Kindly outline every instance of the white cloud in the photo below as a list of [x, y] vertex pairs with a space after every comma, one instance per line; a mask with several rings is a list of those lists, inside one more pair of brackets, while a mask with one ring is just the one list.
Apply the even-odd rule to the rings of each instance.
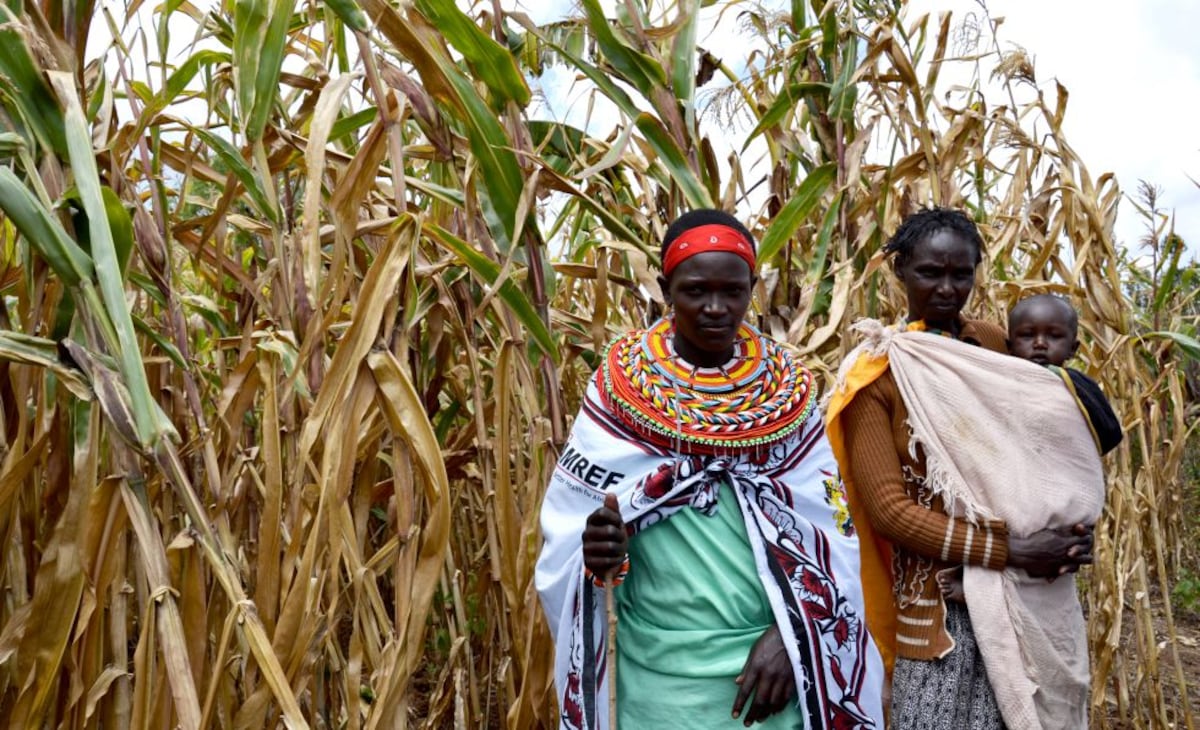
[[556, 22], [575, 13], [576, 3], [572, 0], [518, 0], [501, 3], [504, 7], [514, 9], [519, 12], [524, 12], [530, 17], [532, 21], [540, 25]]

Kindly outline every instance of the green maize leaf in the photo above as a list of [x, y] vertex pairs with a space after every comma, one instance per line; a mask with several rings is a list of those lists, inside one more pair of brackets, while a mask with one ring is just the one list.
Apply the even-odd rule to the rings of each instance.
[[574, 24], [573, 32], [568, 32], [564, 37], [564, 47], [568, 49], [574, 57], [582, 58], [587, 53], [590, 42], [590, 36], [587, 31], [585, 24]]
[[1144, 335], [1145, 338], [1165, 339], [1170, 341], [1177, 345], [1182, 352], [1190, 358], [1196, 361], [1200, 362], [1200, 340], [1180, 332], [1160, 330], [1149, 332]]
[[416, 6], [436, 27], [449, 43], [462, 54], [472, 73], [473, 78], [483, 82], [495, 97], [497, 109], [505, 103], [511, 101], [523, 107], [529, 103], [531, 93], [511, 53], [491, 38], [450, 0], [416, 0]]
[[127, 272], [127, 279], [142, 291], [153, 301], [159, 306], [164, 308], [168, 306], [167, 300], [152, 279], [148, 276], [141, 274], [136, 271]]
[[599, 0], [582, 0], [581, 4], [588, 20], [589, 26], [604, 57], [622, 77], [649, 98], [655, 89], [667, 85], [667, 75], [660, 64], [622, 42], [613, 31], [601, 7]]
[[287, 44], [289, 26], [294, 8], [294, 0], [235, 0], [234, 7], [233, 63], [235, 69], [240, 115], [241, 129], [250, 143], [261, 139], [279, 92], [279, 80]]
[[243, 185], [259, 213], [274, 223], [278, 223], [280, 219], [278, 210], [266, 193], [257, 174], [248, 164], [238, 149], [225, 139], [207, 130], [193, 128], [193, 132], [209, 147], [218, 154], [221, 160]]
[[[183, 6], [189, 0], [165, 0], [160, 6], [161, 10], [160, 15], [164, 19], [168, 18]], [[166, 33], [168, 29], [164, 28], [163, 27], [162, 32]], [[163, 47], [169, 47], [165, 42]]]
[[137, 80], [133, 80], [129, 83], [129, 87], [138, 100], [146, 104], [152, 103], [154, 96], [153, 88], [148, 84], [143, 81]]
[[[113, 238], [122, 279], [125, 277], [134, 243], [132, 217], [119, 196], [109, 186], [102, 186], [101, 191], [104, 202], [106, 217]], [[81, 198], [77, 188], [73, 188], [64, 193], [63, 199], [71, 204], [72, 221], [74, 225], [77, 240], [82, 249], [90, 254], [91, 250], [91, 237], [88, 217], [85, 213]]]
[[[212, 38], [220, 47], [233, 49], [234, 26], [231, 21], [233, 15], [228, 9], [230, 4], [226, 3], [224, 12], [208, 13], [205, 17]], [[190, 15], [186, 9], [192, 3], [180, 4], [180, 8], [185, 8], [184, 15]], [[164, 27], [161, 34], [167, 33], [168, 28]], [[167, 23], [160, 23], [160, 26], [167, 26]]]
[[76, 311], [75, 299], [70, 289], [62, 291], [62, 296], [57, 306], [53, 316], [50, 334], [51, 339], [57, 341], [69, 336]]
[[174, 365], [182, 370], [186, 370], [190, 367], [176, 346], [163, 335], [159, 330], [147, 323], [141, 318], [135, 315], [133, 319], [134, 326], [137, 331], [150, 339], [171, 361]]
[[77, 286], [83, 280], [92, 278], [94, 274], [93, 262], [87, 253], [74, 242], [53, 214], [37, 200], [24, 183], [8, 167], [0, 167], [0, 207], [33, 248], [37, 250], [63, 282], [70, 286]]
[[604, 229], [619, 239], [628, 242], [646, 254], [651, 261], [656, 260], [659, 254], [657, 250], [650, 247], [642, 237], [627, 226], [627, 224], [602, 201], [587, 195], [574, 186], [572, 182], [550, 167], [545, 167], [545, 173], [550, 177], [550, 183], [557, 189], [572, 196], [575, 202], [593, 214], [604, 223]]
[[370, 26], [368, 17], [354, 0], [326, 0], [326, 4], [348, 28], [356, 32], [363, 33], [369, 32]]
[[[506, 257], [514, 244], [513, 237], [524, 184], [524, 177], [513, 150], [512, 143], [500, 122], [469, 79], [465, 77], [440, 48], [417, 41], [413, 50], [425, 56], [439, 75], [439, 81], [450, 89], [452, 94], [451, 102], [461, 111], [462, 130], [467, 138], [479, 169], [477, 175], [487, 194], [480, 197], [485, 218], [500, 250]], [[422, 77], [428, 86], [433, 86], [425, 76], [426, 71], [422, 68]]]
[[824, 14], [821, 18], [822, 32], [821, 58], [827, 78], [833, 76], [835, 57], [838, 39], [837, 6], [832, 4], [824, 6]]
[[462, 404], [457, 400], [450, 403], [448, 407], [444, 407], [436, 414], [435, 433], [439, 443], [445, 443], [448, 434], [462, 410]]
[[447, 70], [447, 79], [459, 94], [468, 118], [466, 129], [471, 149], [479, 167], [478, 174], [487, 194], [481, 198], [489, 228], [501, 252], [507, 256], [514, 244], [515, 220], [523, 190], [523, 175], [506, 132], [468, 80], [456, 71]]
[[830, 91], [830, 107], [828, 113], [831, 118], [840, 119], [848, 123], [852, 122], [857, 99], [857, 87], [853, 80], [857, 67], [858, 37], [852, 33], [843, 47], [843, 57], [839, 74]]
[[101, 71], [98, 75], [95, 89], [89, 94], [86, 116], [89, 122], [95, 124], [99, 113], [107, 97], [111, 94], [111, 90], [107, 75]]
[[51, 372], [79, 399], [89, 401], [92, 397], [91, 389], [81, 372], [68, 362], [64, 362], [60, 355], [57, 341], [8, 330], [0, 330], [0, 360], [27, 364], [43, 368]]
[[758, 256], [759, 261], [768, 261], [778, 253], [820, 201], [824, 193], [834, 179], [836, 172], [834, 163], [827, 163], [810, 172], [792, 196], [775, 217], [759, 245]]
[[51, 72], [50, 78], [66, 110], [65, 117], [69, 160], [82, 203], [89, 220], [89, 231], [96, 278], [106, 312], [91, 312], [96, 316], [107, 314], [115, 331], [122, 375], [130, 394], [138, 437], [144, 447], [151, 448], [166, 434], [163, 423], [155, 411], [125, 293], [112, 232], [108, 223], [108, 216], [90, 137], [79, 99], [75, 92], [73, 76], [63, 72]]
[[330, 142], [336, 141], [344, 137], [352, 134], [359, 129], [374, 122], [378, 115], [378, 108], [371, 107], [338, 119], [332, 126], [329, 137]]
[[[614, 82], [611, 75], [583, 59], [582, 48], [578, 50], [556, 42], [549, 35], [544, 35], [538, 27], [518, 16], [513, 17], [542, 42], [553, 49], [567, 60], [572, 69], [585, 75], [591, 82], [595, 84], [604, 97], [613, 103], [628, 117], [635, 118], [642, 112], [628, 94]], [[574, 40], [574, 36], [567, 36], [568, 41]]]
[[792, 0], [791, 5], [791, 20], [793, 32], [798, 33], [804, 29], [807, 23], [806, 19], [805, 0]]
[[689, 165], [685, 156], [669, 133], [658, 119], [646, 112], [637, 116], [636, 125], [671, 176], [673, 182], [678, 185], [692, 208], [713, 207], [713, 202], [707, 189], [697, 177]]
[[807, 285], [811, 287], [816, 285], [820, 280], [825, 270], [833, 230], [837, 222], [843, 198], [843, 192], [839, 191], [826, 212], [819, 230], [815, 249], [810, 258], [807, 275]]
[[207, 297], [191, 294], [180, 295], [180, 302], [190, 311], [195, 313], [209, 325], [218, 336], [224, 337], [232, 335], [230, 324], [224, 317], [218, 306]]
[[[359, 32], [352, 29], [343, 22], [339, 22], [334, 11], [330, 10], [325, 15], [325, 24], [330, 34], [328, 43], [332, 50], [332, 57], [329, 65], [330, 71], [335, 70], [339, 75], [349, 73], [353, 63], [351, 59], [351, 39], [356, 46]], [[369, 33], [369, 19], [368, 28], [363, 34]]]
[[27, 133], [43, 147], [53, 151], [57, 156], [64, 156], [67, 150], [65, 129], [62, 111], [54, 101], [54, 97], [29, 49], [24, 36], [9, 11], [0, 12], [0, 18], [4, 21], [0, 26], [0, 100], [12, 119], [19, 122]]
[[1180, 268], [1180, 258], [1186, 247], [1182, 242], [1178, 240], [1178, 245], [1171, 245], [1179, 239], [1172, 233], [1167, 235], [1163, 242], [1163, 250], [1166, 265], [1164, 270], [1159, 277], [1160, 285], [1156, 296], [1153, 301], [1151, 311], [1156, 312], [1161, 312], [1169, 299], [1178, 294], [1177, 290]]
[[379, 29], [416, 68], [427, 91], [440, 103], [451, 107], [456, 113], [451, 114], [461, 125], [460, 131], [468, 140], [477, 169], [475, 175], [484, 186], [480, 196], [481, 212], [499, 250], [506, 256], [510, 252], [524, 185], [524, 176], [507, 134], [497, 117], [467, 78], [446, 54], [442, 43], [415, 9], [409, 9], [418, 22], [406, 21], [386, 0], [363, 0], [364, 7]]
[[768, 129], [777, 124], [798, 104], [809, 96], [818, 96], [827, 95], [830, 90], [830, 84], [823, 82], [798, 82], [789, 85], [779, 94], [759, 119], [758, 123], [748, 136], [742, 148], [743, 152], [754, 139]]
[[420, 178], [412, 177], [405, 177], [407, 185], [435, 199], [452, 207], [461, 208], [465, 203], [465, 197], [461, 190], [436, 184]]
[[[166, 108], [182, 94], [202, 68], [210, 68], [223, 64], [232, 62], [230, 54], [213, 50], [199, 50], [190, 56], [171, 73], [162, 89], [148, 102], [148, 109], [155, 113]], [[143, 118], [149, 118], [152, 114], [144, 114]]]
[[[526, 329], [540, 348], [556, 364], [560, 362], [560, 354], [548, 328], [527, 296], [509, 277], [499, 286], [498, 297], [511, 309], [518, 320]], [[501, 265], [487, 257], [467, 242], [436, 225], [426, 225], [427, 231], [432, 234], [435, 241], [451, 252], [459, 256], [475, 275], [489, 285], [494, 284], [499, 277]]]
[[696, 85], [696, 72], [699, 4], [681, 0], [679, 4], [680, 13], [683, 18], [680, 29], [673, 42], [672, 67], [672, 89], [676, 98], [682, 102], [686, 111], [689, 127], [695, 123], [695, 109], [694, 100]]

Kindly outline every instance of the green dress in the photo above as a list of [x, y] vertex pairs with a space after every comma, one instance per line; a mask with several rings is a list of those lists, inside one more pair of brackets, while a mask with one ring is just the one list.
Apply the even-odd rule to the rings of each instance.
[[[629, 547], [630, 570], [625, 580], [615, 591], [618, 619], [618, 726], [624, 729], [684, 727], [696, 730], [742, 727], [742, 720], [732, 720], [731, 711], [738, 687], [734, 682], [758, 637], [775, 622], [756, 568], [755, 560], [735, 494], [728, 485], [721, 484], [717, 514], [708, 518], [688, 507], [632, 537]], [[795, 703], [754, 728], [799, 730], [804, 724]], [[743, 708], [743, 718], [751, 705], [749, 700]]]

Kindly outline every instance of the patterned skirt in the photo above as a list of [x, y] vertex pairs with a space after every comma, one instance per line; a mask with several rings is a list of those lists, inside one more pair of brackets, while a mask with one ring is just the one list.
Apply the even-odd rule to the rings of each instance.
[[973, 633], [967, 607], [960, 603], [947, 603], [946, 627], [956, 644], [955, 649], [944, 658], [931, 661], [897, 659], [893, 677], [891, 727], [895, 730], [1004, 730], [1005, 726], [986, 672], [983, 660]]

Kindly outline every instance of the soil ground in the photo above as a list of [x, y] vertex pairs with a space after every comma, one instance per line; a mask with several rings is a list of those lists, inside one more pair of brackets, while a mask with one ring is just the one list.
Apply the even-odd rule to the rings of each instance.
[[[1179, 671], [1187, 686], [1187, 704], [1190, 708], [1192, 728], [1200, 730], [1200, 594], [1200, 486], [1200, 448], [1192, 448], [1182, 471], [1185, 485], [1180, 513], [1185, 518], [1183, 528], [1187, 534], [1181, 540], [1184, 551], [1178, 579], [1187, 583], [1176, 586], [1177, 596], [1165, 597], [1155, 592], [1151, 596], [1153, 614], [1156, 618], [1155, 637], [1161, 650], [1159, 654], [1159, 673], [1167, 705], [1182, 715], [1183, 702], [1176, 685], [1176, 653], [1167, 644], [1169, 636], [1165, 620], [1164, 600], [1171, 600], [1176, 630]], [[1107, 722], [1102, 726], [1116, 730], [1133, 730], [1134, 724], [1120, 718], [1116, 700], [1116, 682], [1110, 681], [1107, 688]], [[1128, 645], [1136, 640], [1133, 634], [1133, 611], [1127, 607], [1123, 620], [1124, 632], [1123, 641]], [[1175, 724], [1166, 724], [1163, 730], [1190, 727], [1181, 717], [1171, 717]]]
[[[1178, 639], [1178, 655], [1183, 678], [1187, 685], [1188, 702], [1193, 723], [1200, 723], [1200, 613], [1177, 610], [1175, 616], [1176, 632]], [[1175, 681], [1175, 654], [1166, 644], [1168, 637], [1165, 620], [1160, 618], [1156, 623], [1156, 637], [1162, 650], [1159, 657], [1159, 671], [1167, 704], [1178, 712], [1182, 707]], [[1117, 686], [1114, 680], [1107, 688], [1106, 723], [1102, 726], [1117, 730], [1133, 730], [1136, 726], [1128, 719], [1122, 720], [1116, 701]], [[1135, 642], [1132, 629], [1133, 612], [1129, 610], [1126, 615], [1125, 642]], [[1171, 718], [1177, 722], [1165, 726], [1162, 730], [1189, 727], [1182, 719]], [[1153, 602], [1156, 616], [1163, 616], [1161, 601], [1156, 598]]]

